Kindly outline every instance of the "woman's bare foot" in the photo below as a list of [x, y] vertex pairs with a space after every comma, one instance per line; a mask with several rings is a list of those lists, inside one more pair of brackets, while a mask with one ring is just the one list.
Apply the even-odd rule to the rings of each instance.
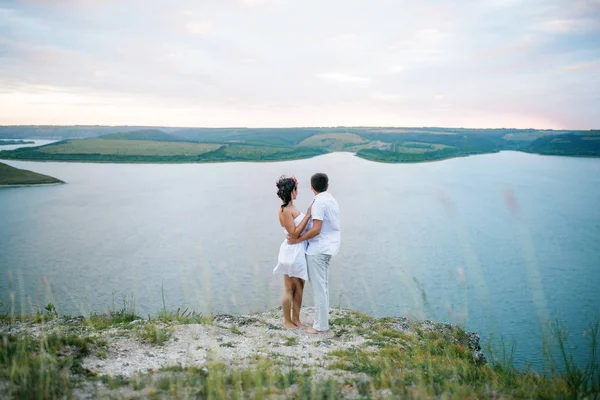
[[305, 327], [301, 322], [300, 320], [296, 320], [298, 321], [293, 321], [294, 324], [299, 328], [305, 328]]
[[285, 329], [298, 329], [299, 327], [295, 324], [291, 322], [287, 322], [286, 320], [283, 325]]
[[321, 334], [329, 332], [329, 330], [322, 331], [318, 331], [313, 328], [309, 328], [305, 329], [305, 332], [309, 334]]

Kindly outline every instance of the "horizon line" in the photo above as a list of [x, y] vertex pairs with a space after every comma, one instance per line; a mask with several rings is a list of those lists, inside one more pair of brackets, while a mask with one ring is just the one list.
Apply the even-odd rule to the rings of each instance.
[[109, 127], [116, 128], [120, 127], [127, 128], [158, 128], [181, 129], [275, 129], [333, 129], [337, 128], [356, 129], [452, 129], [475, 130], [525, 130], [548, 131], [598, 131], [600, 128], [576, 129], [535, 128], [531, 127], [524, 128], [510, 127], [472, 127], [468, 128], [464, 127], [424, 126], [369, 126], [365, 125], [347, 126], [342, 125], [332, 126], [280, 126], [270, 127], [230, 126], [226, 127], [196, 126], [180, 126], [158, 125], [105, 125], [93, 124], [89, 125], [83, 124], [64, 125], [44, 124], [13, 124], [9, 125], [0, 125], [0, 128], [13, 127], [61, 127], [66, 128], [73, 127]]

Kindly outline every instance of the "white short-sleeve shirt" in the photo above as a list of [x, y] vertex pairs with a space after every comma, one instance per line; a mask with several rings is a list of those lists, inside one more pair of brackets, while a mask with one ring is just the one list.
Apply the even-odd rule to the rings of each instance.
[[308, 246], [306, 252], [307, 255], [325, 254], [334, 256], [339, 252], [341, 240], [340, 225], [340, 218], [339, 205], [333, 196], [327, 192], [323, 192], [316, 195], [313, 202], [312, 207], [310, 227], [312, 227], [312, 220], [322, 220], [322, 225], [320, 234], [308, 240]]

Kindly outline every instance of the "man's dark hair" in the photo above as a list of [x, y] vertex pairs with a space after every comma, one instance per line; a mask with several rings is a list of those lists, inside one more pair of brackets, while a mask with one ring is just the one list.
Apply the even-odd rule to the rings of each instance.
[[328, 177], [326, 174], [322, 173], [315, 173], [311, 178], [311, 185], [313, 189], [319, 193], [324, 192], [328, 189]]

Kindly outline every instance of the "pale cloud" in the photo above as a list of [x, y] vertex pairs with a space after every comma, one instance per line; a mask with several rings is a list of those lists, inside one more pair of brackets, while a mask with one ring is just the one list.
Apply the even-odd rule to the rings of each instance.
[[496, 7], [510, 7], [519, 6], [526, 2], [524, 1], [526, 0], [486, 0], [487, 6]]
[[210, 22], [204, 21], [195, 21], [191, 22], [188, 22], [185, 26], [186, 31], [191, 34], [198, 35], [202, 35], [208, 33], [212, 29], [212, 25]]
[[380, 91], [375, 91], [372, 95], [374, 99], [383, 101], [392, 102], [404, 101], [408, 100], [408, 96], [404, 95], [396, 94], [384, 93]]
[[248, 7], [256, 7], [265, 5], [271, 2], [273, 0], [240, 0], [240, 2], [243, 6]]
[[538, 24], [540, 31], [556, 34], [575, 33], [600, 33], [600, 25], [597, 19], [591, 18], [588, 16], [581, 16], [583, 17], [568, 19], [556, 19], [543, 21]]
[[426, 29], [422, 29], [415, 32], [414, 37], [416, 42], [420, 44], [430, 44], [437, 43], [443, 39], [446, 35], [438, 30], [431, 28]]
[[324, 80], [332, 81], [340, 83], [363, 84], [367, 84], [371, 81], [368, 77], [358, 76], [341, 73], [321, 73], [316, 76]]
[[600, 60], [594, 60], [596, 61], [585, 62], [583, 63], [567, 65], [560, 68], [560, 70], [577, 72], [578, 71], [591, 69], [596, 70], [600, 70]]
[[578, 25], [576, 20], [557, 19], [557, 20], [544, 21], [541, 25], [541, 29], [551, 32], [562, 33], [569, 32], [573, 31]]
[[357, 35], [354, 33], [341, 33], [343, 34], [338, 34], [327, 38], [326, 40], [330, 42], [336, 43], [340, 43], [344, 42], [351, 41], [357, 38]]
[[307, 1], [298, 3], [275, 0], [233, 0], [167, 3], [138, 0], [74, 0], [54, 1], [0, 2], [0, 124], [135, 124], [222, 126], [384, 125], [581, 128], [599, 128], [600, 122], [597, 105], [600, 100], [600, 2], [596, 0], [490, 0], [485, 2], [436, 0], [395, 2], [387, 0], [372, 0], [367, 8], [360, 0]]

